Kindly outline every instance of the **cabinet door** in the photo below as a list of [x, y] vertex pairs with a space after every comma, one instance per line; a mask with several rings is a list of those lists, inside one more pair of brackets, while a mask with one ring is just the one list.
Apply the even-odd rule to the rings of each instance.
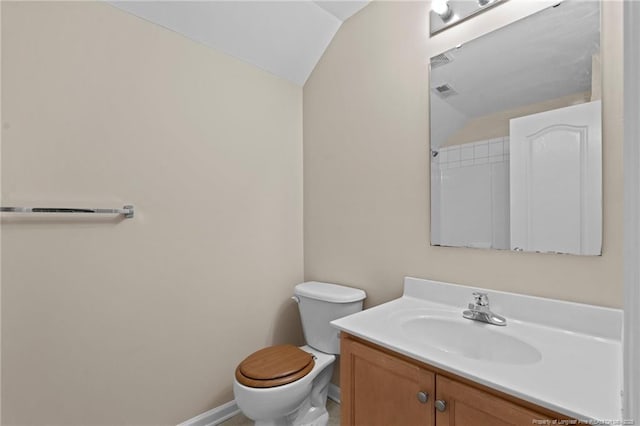
[[[344, 337], [341, 343], [341, 425], [346, 426], [434, 426], [434, 407], [433, 402], [435, 374], [429, 371], [385, 353], [374, 349]], [[429, 395], [424, 402], [424, 394]]]
[[436, 381], [437, 393], [436, 400], [443, 401], [446, 405], [443, 411], [436, 411], [436, 418], [437, 426], [530, 426], [537, 423], [533, 420], [547, 420], [551, 418], [527, 409], [496, 396], [445, 377], [438, 375]]

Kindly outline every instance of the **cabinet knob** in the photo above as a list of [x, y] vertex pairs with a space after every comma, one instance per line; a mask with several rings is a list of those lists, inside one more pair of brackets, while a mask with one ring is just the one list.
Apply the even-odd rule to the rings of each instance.
[[429, 395], [428, 393], [423, 391], [419, 391], [417, 394], [417, 398], [420, 403], [424, 404], [428, 401]]
[[436, 400], [434, 404], [436, 409], [441, 412], [444, 412], [446, 409], [447, 405], [446, 401], [442, 400]]

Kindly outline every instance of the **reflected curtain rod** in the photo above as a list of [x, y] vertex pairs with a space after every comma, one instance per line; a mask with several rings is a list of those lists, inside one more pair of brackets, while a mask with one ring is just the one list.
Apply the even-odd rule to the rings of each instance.
[[47, 207], [0, 207], [0, 212], [21, 213], [73, 213], [96, 214], [120, 214], [127, 218], [134, 218], [134, 205], [126, 205], [119, 209], [89, 208], [69, 208]]

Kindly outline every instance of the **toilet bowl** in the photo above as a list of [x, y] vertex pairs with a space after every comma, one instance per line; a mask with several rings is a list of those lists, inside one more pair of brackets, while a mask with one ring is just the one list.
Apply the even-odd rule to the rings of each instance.
[[333, 284], [316, 282], [307, 282], [296, 285], [293, 298], [298, 304], [305, 338], [307, 345], [296, 348], [290, 345], [284, 345], [265, 348], [250, 355], [236, 369], [233, 387], [236, 404], [247, 417], [255, 421], [257, 426], [295, 426], [302, 425], [325, 426], [328, 421], [328, 413], [326, 409], [326, 401], [336, 354], [340, 354], [338, 332], [328, 322], [360, 311], [366, 294], [361, 290]]
[[[328, 418], [328, 414], [325, 407], [328, 388], [332, 374], [335, 355], [323, 353], [315, 350], [308, 346], [302, 346], [301, 349], [315, 356], [315, 364], [312, 370], [303, 377], [291, 383], [275, 387], [263, 388], [248, 387], [234, 380], [234, 392], [236, 403], [245, 415], [261, 426], [277, 426], [311, 424], [319, 426], [325, 424]], [[323, 415], [327, 417], [323, 422]]]

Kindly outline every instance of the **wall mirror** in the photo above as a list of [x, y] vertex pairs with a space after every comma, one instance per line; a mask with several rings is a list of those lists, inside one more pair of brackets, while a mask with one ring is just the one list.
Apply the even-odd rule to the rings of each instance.
[[430, 63], [431, 219], [431, 245], [595, 255], [601, 254], [602, 230], [602, 159], [600, 41], [600, 2], [587, 0], [567, 0], [431, 58]]

